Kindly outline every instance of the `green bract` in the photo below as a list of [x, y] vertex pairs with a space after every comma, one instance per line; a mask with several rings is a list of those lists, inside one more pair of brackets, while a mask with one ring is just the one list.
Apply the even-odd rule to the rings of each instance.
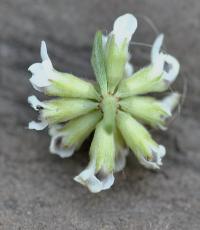
[[106, 37], [100, 30], [96, 33], [93, 46], [91, 62], [97, 82], [94, 84], [67, 73], [61, 73], [54, 69], [51, 61], [48, 55], [45, 41], [41, 45], [41, 54], [42, 62], [33, 64], [29, 68], [32, 74], [30, 81], [35, 89], [49, 96], [53, 96], [54, 98], [41, 102], [34, 96], [29, 96], [28, 101], [35, 110], [39, 111], [38, 122], [32, 120], [29, 124], [30, 129], [41, 130], [48, 126], [51, 138], [50, 151], [64, 158], [72, 155], [84, 142], [87, 137], [94, 131], [94, 135], [89, 152], [90, 161], [87, 167], [77, 176], [73, 179], [87, 187], [90, 191], [95, 193], [110, 188], [114, 181], [114, 172], [120, 171], [124, 168], [129, 147], [137, 158], [140, 163], [147, 168], [154, 169], [158, 169], [162, 164], [162, 159], [165, 154], [165, 148], [154, 140], [145, 125], [155, 128], [166, 129], [166, 119], [172, 115], [172, 111], [178, 104], [180, 97], [178, 93], [172, 93], [160, 100], [145, 94], [152, 93], [157, 93], [166, 91], [176, 78], [179, 72], [179, 63], [174, 57], [161, 51], [163, 39], [163, 35], [159, 35], [156, 39], [152, 47], [151, 56], [151, 63], [147, 66], [134, 73], [133, 68], [130, 62], [130, 55], [128, 50], [130, 41], [137, 27], [137, 20], [132, 14], [126, 14], [116, 19], [114, 23], [113, 30]]

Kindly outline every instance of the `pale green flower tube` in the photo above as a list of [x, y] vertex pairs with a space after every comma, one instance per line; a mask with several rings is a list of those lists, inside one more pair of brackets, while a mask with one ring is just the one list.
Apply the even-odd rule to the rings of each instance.
[[53, 80], [51, 80], [51, 84], [48, 86], [44, 88], [44, 92], [46, 95], [53, 96], [66, 97], [71, 98], [69, 97], [76, 98], [81, 98], [99, 100], [100, 96], [95, 89], [95, 87], [90, 83], [86, 81], [84, 81], [78, 78], [71, 74], [56, 72], [55, 71], [55, 75], [58, 76]]
[[[163, 40], [163, 35], [159, 35], [155, 41], [152, 48], [151, 59], [151, 64], [148, 66], [138, 71], [131, 77], [122, 80], [119, 86], [117, 91], [116, 96], [123, 98], [135, 95], [140, 95], [149, 93], [154, 92], [162, 92], [168, 89], [171, 83], [175, 80], [178, 75], [180, 67], [179, 63], [176, 58], [170, 55], [160, 52], [161, 47]], [[166, 69], [166, 65], [168, 65], [169, 69]]]
[[40, 112], [39, 119], [48, 123], [49, 124], [64, 122], [82, 115], [86, 114], [91, 111], [97, 109], [98, 105], [99, 104], [90, 100], [82, 99], [64, 99], [66, 98], [58, 99], [54, 99], [47, 101], [41, 102], [34, 96], [29, 96], [28, 101], [35, 110], [40, 110]]
[[115, 145], [116, 150], [115, 161], [115, 172], [119, 172], [123, 170], [126, 164], [126, 158], [128, 154], [128, 149], [120, 132], [117, 127], [116, 127], [114, 131]]
[[46, 94], [51, 96], [68, 97], [84, 98], [93, 99], [99, 99], [99, 95], [92, 84], [88, 82], [78, 78], [71, 74], [63, 73], [61, 73], [55, 70], [49, 57], [47, 52], [47, 48], [45, 43], [44, 40], [41, 44], [41, 54], [42, 62], [40, 63], [35, 63], [30, 66], [28, 70], [32, 73], [32, 78], [31, 76], [30, 81], [34, 88], [39, 91], [46, 93]]
[[74, 151], [78, 149], [95, 128], [97, 124], [100, 120], [102, 117], [102, 113], [99, 111], [94, 111], [87, 114], [77, 118], [70, 120], [67, 124], [63, 125], [54, 125], [50, 127], [49, 133], [52, 137], [50, 147], [50, 151], [55, 154], [57, 154], [62, 157], [62, 158], [71, 156], [74, 152]]
[[[129, 97], [124, 99], [119, 102], [120, 105], [122, 110], [127, 112], [131, 114], [135, 118], [142, 122], [151, 126], [155, 128], [158, 128], [165, 129], [165, 125], [166, 119], [170, 117], [174, 108], [176, 107], [179, 101], [180, 97], [181, 96], [177, 93], [173, 93], [168, 96], [162, 100], [156, 100], [156, 99], [152, 97], [142, 96], [135, 96]], [[166, 104], [166, 99], [168, 102], [168, 104]]]
[[126, 113], [119, 111], [117, 115], [117, 121], [118, 127], [121, 132], [124, 139], [126, 143], [131, 149], [134, 153], [142, 165], [143, 165], [148, 168], [155, 169], [159, 169], [160, 165], [162, 165], [162, 161], [161, 161], [165, 154], [165, 150], [164, 146], [160, 145], [157, 144], [151, 137], [150, 133], [138, 122], [130, 115]]
[[[74, 178], [75, 180], [76, 181], [87, 187], [90, 191], [95, 193], [103, 190], [108, 189], [113, 185], [114, 179], [113, 173], [115, 165], [115, 148], [114, 137], [113, 133], [109, 134], [106, 131], [102, 122], [101, 122], [97, 125], [93, 140], [91, 144], [90, 151], [90, 162], [87, 168]], [[99, 173], [99, 177], [95, 176]]]
[[104, 45], [105, 59], [107, 76], [108, 84], [108, 92], [113, 93], [116, 87], [125, 74], [125, 68], [127, 71], [127, 73], [130, 73], [131, 66], [127, 63], [129, 59], [129, 55], [128, 50], [129, 43], [137, 27], [137, 20], [133, 15], [129, 14], [126, 14], [116, 19], [114, 23], [113, 30], [109, 35], [108, 37], [104, 38]]

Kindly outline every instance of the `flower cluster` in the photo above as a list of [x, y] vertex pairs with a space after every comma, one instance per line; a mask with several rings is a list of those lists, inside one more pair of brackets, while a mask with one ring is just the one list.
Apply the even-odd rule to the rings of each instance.
[[162, 52], [161, 48], [163, 41], [163, 35], [159, 35], [152, 46], [151, 57], [151, 63], [135, 73], [130, 62], [129, 43], [137, 27], [137, 20], [132, 14], [126, 14], [116, 19], [114, 23], [113, 30], [106, 37], [100, 30], [96, 33], [94, 41], [91, 62], [97, 82], [98, 83], [94, 84], [68, 73], [62, 73], [55, 70], [48, 55], [45, 42], [41, 42], [41, 54], [42, 62], [31, 65], [28, 70], [32, 73], [30, 81], [35, 89], [49, 96], [54, 97], [49, 100], [41, 102], [34, 96], [29, 96], [28, 101], [33, 108], [39, 112], [38, 122], [32, 120], [29, 124], [29, 129], [42, 130], [48, 126], [51, 139], [50, 152], [58, 155], [63, 158], [71, 156], [83, 143], [90, 134], [94, 131], [94, 136], [89, 151], [90, 161], [88, 165], [74, 180], [87, 187], [92, 192], [96, 193], [109, 188], [113, 185], [114, 179], [113, 173], [122, 170], [125, 166], [128, 149], [131, 149], [141, 164], [147, 168], [152, 169], [158, 169], [162, 164], [162, 159], [165, 155], [165, 147], [155, 142], [146, 127], [147, 126], [155, 128], [166, 129], [166, 119], [172, 115], [172, 111], [177, 105], [181, 96], [177, 92], [170, 93], [165, 98], [158, 100], [153, 97], [145, 94], [156, 93], [167, 91], [176, 78], [179, 72], [179, 62], [172, 56], [166, 53]]

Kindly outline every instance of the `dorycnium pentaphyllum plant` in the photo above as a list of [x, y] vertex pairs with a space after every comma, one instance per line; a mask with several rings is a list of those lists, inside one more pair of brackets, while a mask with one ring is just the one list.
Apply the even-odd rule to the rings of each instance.
[[50, 100], [40, 101], [34, 96], [29, 96], [28, 101], [33, 108], [39, 112], [38, 122], [32, 120], [29, 124], [29, 129], [42, 130], [47, 127], [49, 128], [49, 133], [51, 137], [50, 152], [58, 155], [63, 158], [71, 156], [75, 151], [79, 149], [89, 135], [94, 131], [94, 135], [91, 144], [89, 152], [90, 161], [88, 165], [74, 180], [87, 187], [91, 192], [96, 193], [110, 188], [114, 182], [114, 173], [120, 171], [124, 168], [126, 161], [126, 157], [129, 149], [133, 152], [140, 163], [145, 167], [151, 169], [159, 169], [162, 164], [162, 159], [165, 155], [165, 147], [157, 143], [152, 137], [146, 126], [166, 130], [166, 119], [172, 115], [172, 111], [178, 104], [180, 97], [178, 93], [174, 92], [170, 92], [165, 98], [158, 100], [148, 94], [151, 93], [160, 93], [168, 90], [170, 86], [175, 80], [179, 72], [179, 62], [172, 56], [161, 51], [164, 36], [162, 34], [157, 37], [152, 47], [150, 64], [136, 72], [133, 72], [133, 68], [130, 62], [129, 44], [134, 33], [137, 27], [137, 20], [132, 14], [126, 14], [116, 19], [114, 23], [113, 29], [107, 36], [103, 35], [101, 31], [97, 32], [94, 39], [91, 61], [97, 83], [93, 84], [68, 73], [61, 73], [54, 68], [48, 55], [46, 45], [44, 41], [41, 44], [41, 54], [42, 62], [31, 65], [28, 70], [32, 73], [30, 81], [34, 89], [52, 97]]

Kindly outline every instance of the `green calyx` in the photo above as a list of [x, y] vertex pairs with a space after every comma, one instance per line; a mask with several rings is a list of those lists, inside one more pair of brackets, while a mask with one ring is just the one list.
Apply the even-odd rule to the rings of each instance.
[[122, 44], [118, 46], [115, 41], [115, 37], [113, 36], [109, 36], [107, 41], [104, 45], [103, 42], [102, 32], [98, 31], [95, 36], [92, 53], [91, 63], [102, 95], [107, 95], [105, 94], [109, 93], [113, 94], [115, 91], [120, 81], [124, 76], [124, 71], [126, 62], [128, 59], [128, 43], [125, 38], [123, 43]]
[[101, 119], [102, 117], [102, 113], [99, 111], [96, 110], [87, 114], [71, 120], [59, 130], [60, 133], [64, 133], [64, 137], [62, 141], [64, 147], [70, 147], [74, 145], [77, 145], [77, 148], [80, 147], [80, 146], [83, 142], [91, 133], [95, 128], [97, 124]]
[[59, 71], [54, 71], [57, 77], [56, 79], [52, 80], [51, 81], [51, 85], [49, 86], [45, 89], [45, 93], [49, 96], [55, 96], [71, 98], [83, 98], [88, 99], [97, 100], [101, 97], [100, 96], [95, 89], [94, 85], [91, 83], [87, 81], [81, 79], [71, 74], [63, 73], [57, 72]]
[[109, 133], [105, 130], [103, 122], [99, 122], [96, 128], [93, 140], [91, 144], [90, 151], [90, 157], [91, 159], [95, 159], [96, 165], [96, 172], [98, 172], [102, 167], [105, 172], [109, 172], [113, 171], [114, 167], [115, 151], [115, 146], [114, 137], [113, 133]]
[[135, 73], [130, 77], [122, 80], [119, 85], [118, 89], [117, 94], [118, 97], [123, 98], [132, 96], [137, 95], [141, 95], [153, 92], [161, 92], [166, 91], [169, 86], [163, 79], [162, 75], [157, 75], [159, 76], [154, 75], [153, 70], [153, 66], [151, 65], [144, 68], [143, 68]]
[[114, 36], [110, 36], [106, 44], [105, 51], [105, 59], [107, 75], [108, 87], [109, 92], [112, 93], [115, 91], [116, 87], [120, 81], [123, 77], [125, 65], [128, 58], [128, 44], [126, 40], [120, 45], [121, 46], [116, 45], [115, 38]]
[[44, 102], [45, 106], [43, 110], [41, 111], [41, 115], [44, 119], [48, 121], [49, 124], [53, 124], [63, 122], [65, 122], [80, 116], [88, 113], [98, 108], [98, 103], [90, 100], [82, 99], [68, 99], [63, 98], [61, 99], [54, 99]]
[[168, 117], [170, 116], [162, 105], [162, 103], [154, 98], [153, 97], [143, 96], [131, 96], [133, 97], [128, 97], [120, 101], [120, 106], [122, 110], [129, 113], [138, 120], [145, 124], [149, 125], [152, 127], [156, 128], [160, 127], [164, 127], [165, 123], [164, 117]]
[[151, 137], [150, 133], [147, 130], [144, 126], [143, 126], [130, 115], [128, 113], [122, 112], [120, 111], [117, 115], [117, 124], [120, 131], [126, 143], [136, 155], [139, 159], [143, 154], [146, 158], [151, 158], [152, 156], [150, 151], [149, 146], [157, 146], [156, 144]]

